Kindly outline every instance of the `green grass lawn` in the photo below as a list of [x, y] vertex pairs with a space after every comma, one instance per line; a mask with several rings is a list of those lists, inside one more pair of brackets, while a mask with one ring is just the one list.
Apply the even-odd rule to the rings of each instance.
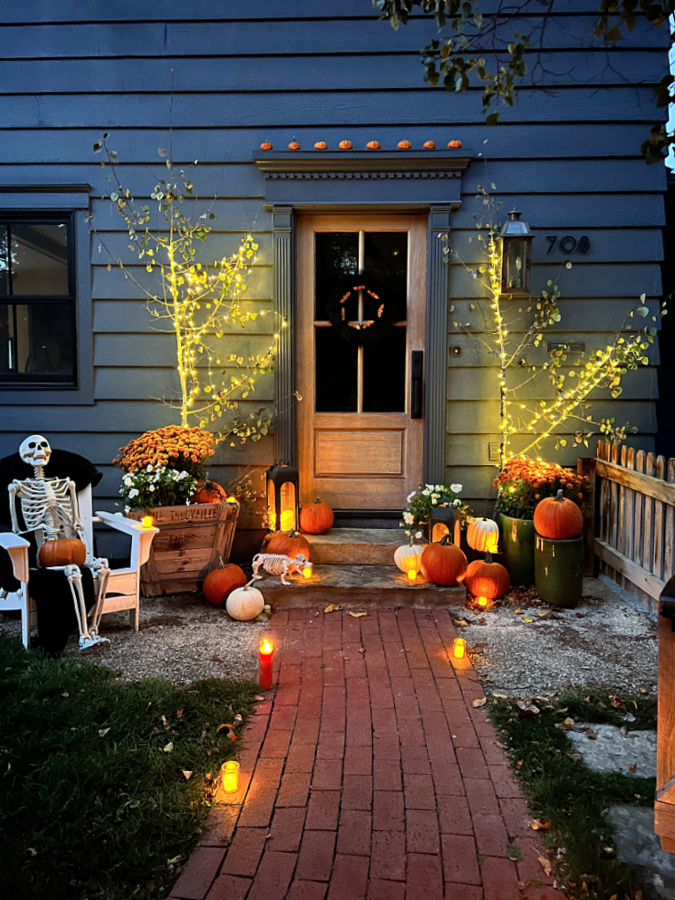
[[210, 679], [179, 688], [159, 679], [121, 685], [112, 673], [80, 660], [48, 660], [38, 652], [26, 653], [17, 640], [0, 639], [0, 889], [0, 896], [13, 900], [103, 899], [112, 900], [166, 896], [180, 866], [193, 849], [213, 795], [212, 779], [217, 777], [222, 762], [236, 753], [236, 747], [218, 727], [240, 713], [245, 720], [257, 685]]
[[[607, 723], [633, 730], [655, 729], [656, 725], [656, 700], [648, 697], [624, 698], [625, 709], [615, 709], [609, 696], [589, 690], [585, 692], [567, 692], [545, 703], [534, 700], [541, 710], [538, 715], [522, 716], [514, 701], [499, 699], [489, 706], [490, 717], [514, 763], [515, 771], [520, 777], [534, 817], [550, 824], [550, 830], [540, 832], [546, 845], [555, 851], [565, 848], [556, 870], [559, 881], [568, 897], [584, 900], [608, 900], [612, 897], [634, 897], [639, 886], [632, 871], [613, 856], [612, 831], [603, 814], [613, 803], [652, 807], [655, 791], [655, 780], [622, 775], [593, 772], [575, 757], [575, 748], [560, 726], [567, 717], [578, 723]], [[635, 716], [635, 721], [625, 722], [627, 712]]]

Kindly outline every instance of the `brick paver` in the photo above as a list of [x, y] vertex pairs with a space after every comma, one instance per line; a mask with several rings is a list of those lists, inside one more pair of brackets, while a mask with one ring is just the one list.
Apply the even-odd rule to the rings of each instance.
[[[500, 743], [482, 708], [473, 708], [472, 701], [484, 693], [468, 659], [454, 661], [449, 654], [456, 631], [446, 610], [376, 610], [359, 619], [344, 612], [321, 614], [305, 610], [278, 611], [273, 618], [275, 688], [258, 703], [243, 734], [240, 748], [241, 788], [213, 810], [202, 841], [173, 888], [169, 900], [489, 900], [563, 900], [537, 860], [546, 854], [531, 827], [528, 809]], [[517, 845], [522, 855], [518, 863], [508, 858], [509, 844]]]

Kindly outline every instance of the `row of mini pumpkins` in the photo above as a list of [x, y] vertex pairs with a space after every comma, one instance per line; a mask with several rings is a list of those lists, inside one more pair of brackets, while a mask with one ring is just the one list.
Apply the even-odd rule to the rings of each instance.
[[[353, 149], [353, 143], [349, 140], [341, 140], [338, 145], [340, 150], [349, 150]], [[449, 141], [447, 145], [448, 149], [461, 149], [463, 145], [460, 140], [454, 139]], [[381, 149], [381, 145], [379, 141], [374, 140], [366, 143], [366, 149], [371, 150], [377, 150]], [[400, 140], [397, 145], [397, 149], [412, 149], [412, 143], [408, 140]], [[328, 144], [324, 141], [318, 141], [314, 143], [314, 150], [328, 150]], [[429, 150], [436, 149], [436, 144], [432, 139], [423, 143], [423, 148]], [[260, 150], [268, 151], [273, 149], [272, 142], [265, 141], [260, 144]], [[288, 144], [288, 149], [293, 151], [301, 150], [301, 146], [297, 141], [293, 141]]]
[[416, 545], [398, 547], [395, 553], [395, 564], [403, 571], [421, 571], [425, 578], [435, 584], [443, 586], [452, 586], [462, 582], [472, 595], [495, 599], [502, 596], [508, 591], [510, 584], [509, 574], [505, 567], [493, 561], [488, 550], [484, 560], [476, 560], [469, 564], [463, 551], [451, 541], [450, 536], [446, 535], [440, 541], [429, 544], [423, 548]]

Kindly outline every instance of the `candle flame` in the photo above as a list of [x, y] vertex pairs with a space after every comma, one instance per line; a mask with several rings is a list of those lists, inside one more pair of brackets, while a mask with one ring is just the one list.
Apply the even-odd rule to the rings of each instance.
[[260, 642], [259, 649], [261, 654], [268, 655], [273, 653], [274, 648], [272, 640], [267, 638], [263, 638]]
[[416, 580], [417, 574], [417, 573], [414, 569], [410, 569], [409, 571], [408, 569], [408, 578], [411, 582], [412, 581]]
[[477, 601], [480, 607], [485, 607], [488, 605], [488, 601], [487, 597], [483, 596], [477, 598]]
[[142, 521], [141, 523], [143, 528], [152, 528], [154, 521], [152, 515], [147, 515], [142, 517]]
[[308, 567], [303, 568], [303, 576], [307, 579], [311, 578], [312, 572], [312, 568]]

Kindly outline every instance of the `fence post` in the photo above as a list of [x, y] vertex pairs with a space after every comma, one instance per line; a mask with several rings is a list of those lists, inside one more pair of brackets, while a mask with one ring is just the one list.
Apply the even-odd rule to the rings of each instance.
[[577, 458], [577, 474], [588, 478], [589, 487], [588, 498], [588, 514], [585, 521], [584, 534], [584, 577], [595, 577], [597, 573], [597, 567], [595, 555], [595, 535], [597, 516], [596, 477], [596, 458]]

